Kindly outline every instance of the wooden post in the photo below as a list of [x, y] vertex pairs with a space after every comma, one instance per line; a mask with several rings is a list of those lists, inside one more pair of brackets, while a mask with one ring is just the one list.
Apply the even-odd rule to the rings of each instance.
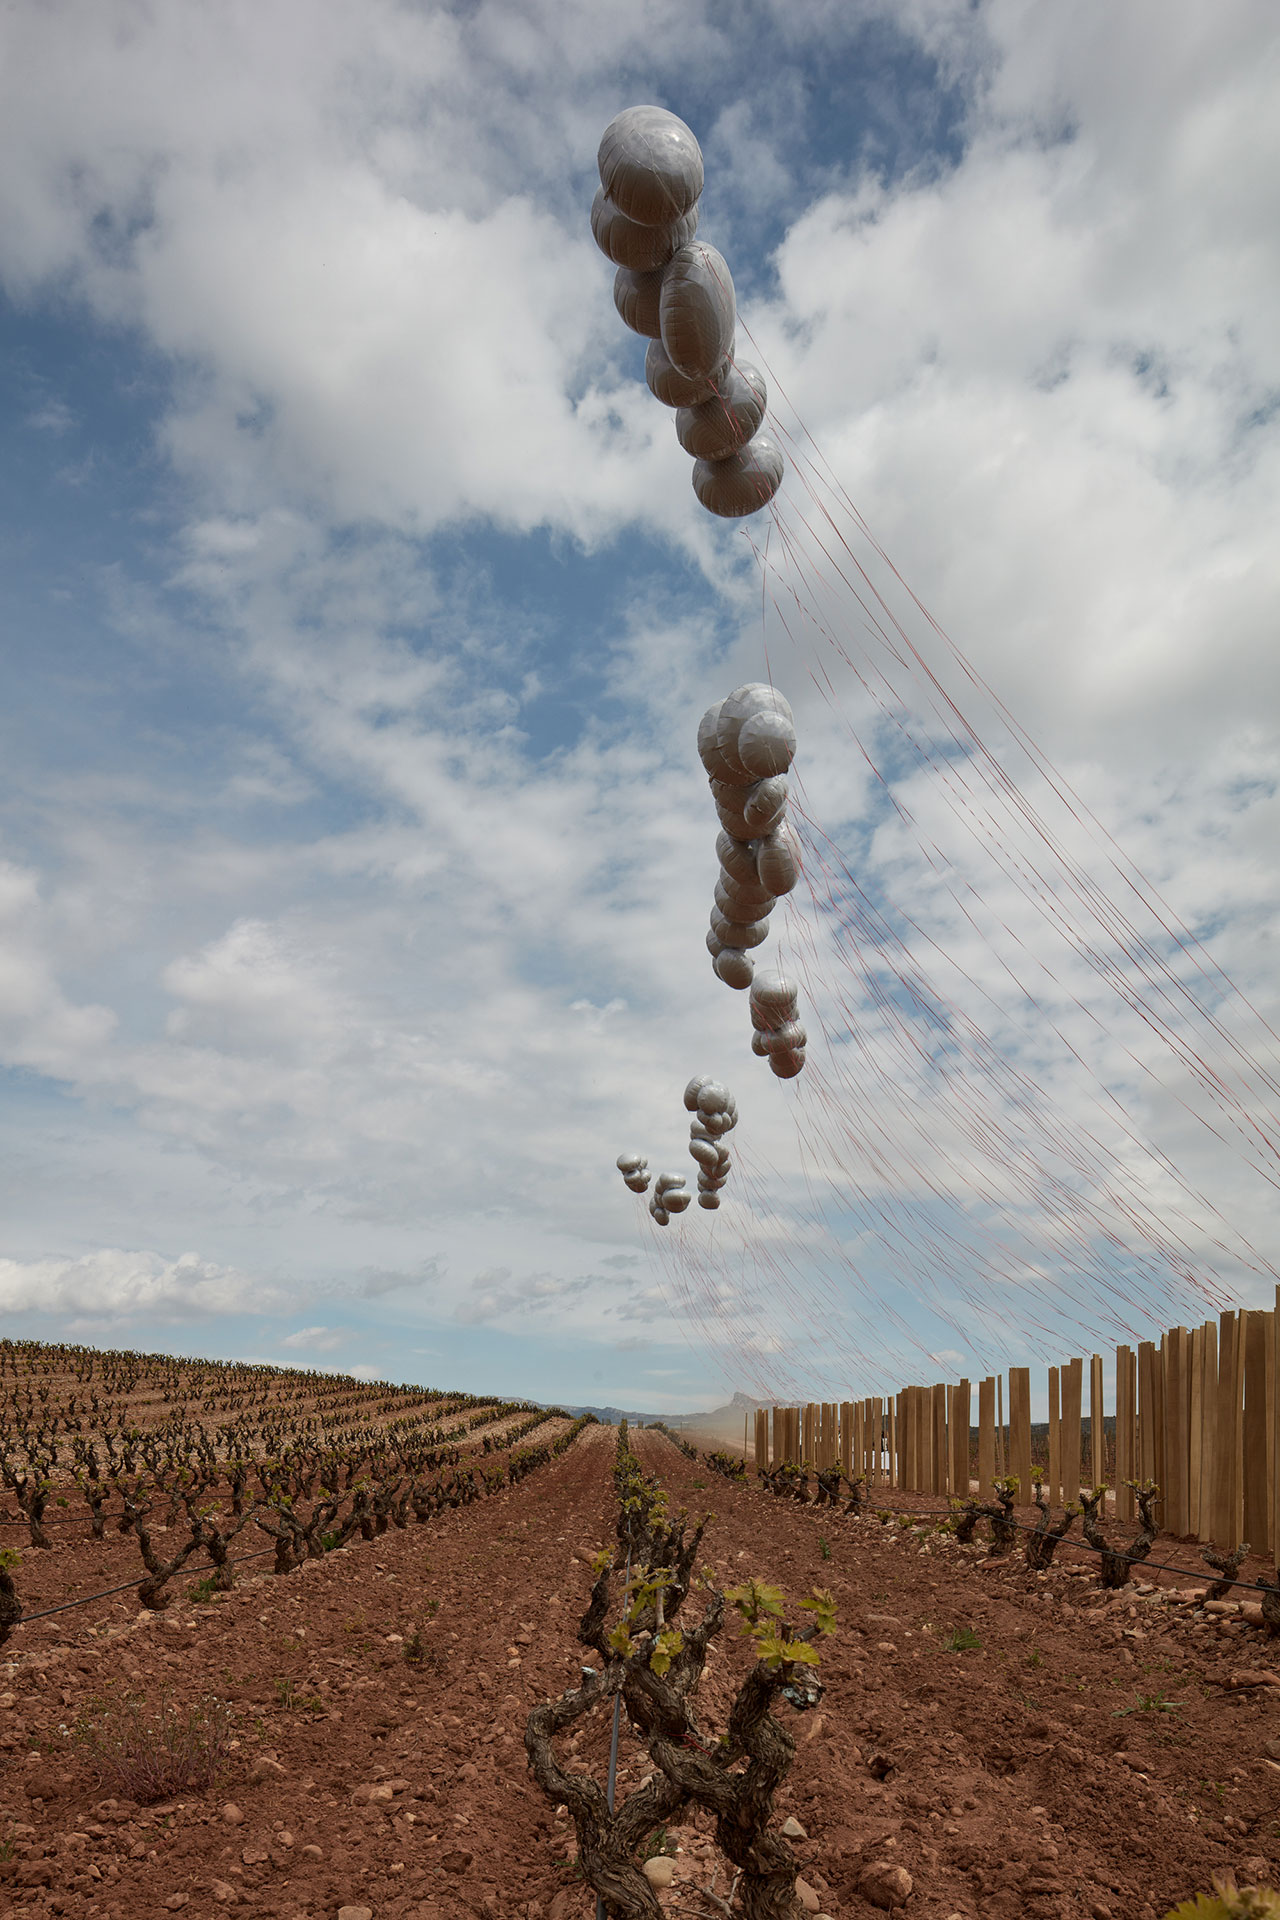
[[1009, 1369], [1009, 1472], [1019, 1480], [1018, 1503], [1029, 1503], [1031, 1495], [1030, 1371], [1027, 1366]]
[[996, 1445], [996, 1459], [997, 1473], [1002, 1476], [1007, 1470], [1008, 1453], [1003, 1404], [1003, 1374], [998, 1374], [996, 1378], [997, 1412]]
[[1185, 1328], [1177, 1327], [1167, 1331], [1164, 1339], [1165, 1365], [1163, 1422], [1165, 1461], [1160, 1514], [1162, 1527], [1181, 1537], [1190, 1531], [1189, 1493], [1188, 1488], [1190, 1453], [1188, 1430], [1189, 1388], [1189, 1337]]
[[951, 1457], [950, 1492], [959, 1499], [966, 1499], [970, 1492], [970, 1449], [972, 1414], [972, 1393], [969, 1379], [960, 1379], [954, 1390], [950, 1421]]
[[808, 1466], [813, 1466], [816, 1457], [815, 1410], [814, 1403], [805, 1403], [801, 1413], [802, 1430], [801, 1434], [802, 1460]]
[[1234, 1311], [1223, 1311], [1219, 1317], [1218, 1386], [1215, 1432], [1213, 1523], [1212, 1538], [1218, 1546], [1228, 1551], [1238, 1544], [1237, 1511], [1242, 1505], [1240, 1494], [1240, 1464], [1237, 1440], [1239, 1426], [1238, 1411], [1239, 1350], [1245, 1344], [1240, 1338], [1239, 1317]]
[[1270, 1561], [1273, 1568], [1280, 1560], [1280, 1286], [1277, 1286], [1276, 1307], [1271, 1316], [1271, 1346], [1269, 1372], [1270, 1410], [1269, 1479], [1271, 1501]]
[[1256, 1551], [1268, 1552], [1270, 1546], [1270, 1506], [1267, 1463], [1268, 1441], [1267, 1398], [1267, 1355], [1270, 1342], [1270, 1314], [1253, 1309], [1248, 1312], [1244, 1343], [1244, 1384], [1242, 1418], [1242, 1538], [1249, 1541]]
[[1155, 1373], [1156, 1395], [1156, 1477], [1163, 1493], [1171, 1468], [1167, 1453], [1165, 1409], [1168, 1392], [1169, 1354], [1170, 1333], [1165, 1331], [1158, 1346]]
[[1152, 1342], [1141, 1342], [1138, 1351], [1138, 1480], [1143, 1481], [1154, 1480], [1156, 1473], [1155, 1421], [1155, 1379], [1156, 1349]]
[[901, 1395], [889, 1398], [888, 1409], [888, 1483], [890, 1487], [896, 1488], [901, 1486], [899, 1452]]
[[1218, 1437], [1219, 1354], [1218, 1347], [1219, 1328], [1216, 1322], [1209, 1320], [1203, 1326], [1203, 1354], [1201, 1462], [1201, 1512], [1200, 1539], [1211, 1542], [1215, 1535], [1217, 1513], [1216, 1504]]
[[1051, 1366], [1048, 1370], [1048, 1483], [1046, 1489], [1046, 1497], [1051, 1507], [1062, 1500], [1062, 1457], [1060, 1415], [1060, 1369]]
[[1204, 1401], [1204, 1327], [1190, 1329], [1189, 1343], [1188, 1422], [1188, 1531], [1196, 1539], [1202, 1538], [1202, 1510], [1201, 1491], [1203, 1456]]
[[1137, 1358], [1128, 1345], [1118, 1345], [1116, 1351], [1116, 1434], [1115, 1447], [1116, 1515], [1119, 1520], [1130, 1521], [1134, 1518], [1135, 1501], [1132, 1489], [1127, 1483], [1138, 1477], [1137, 1398]]
[[1090, 1363], [1091, 1479], [1093, 1487], [1102, 1484], [1107, 1480], [1107, 1454], [1105, 1428], [1103, 1367], [1102, 1356], [1094, 1353]]
[[987, 1499], [990, 1495], [991, 1483], [996, 1473], [996, 1377], [986, 1377], [979, 1385], [978, 1438], [978, 1499]]
[[853, 1403], [842, 1403], [840, 1415], [841, 1459], [842, 1471], [852, 1479], [855, 1471], [853, 1447], [854, 1441]]
[[929, 1491], [935, 1495], [945, 1495], [948, 1490], [948, 1392], [945, 1382], [933, 1385], [930, 1393], [932, 1440]]
[[755, 1413], [754, 1452], [754, 1459], [757, 1469], [768, 1466], [769, 1462], [768, 1437], [769, 1433], [768, 1409], [758, 1408]]
[[1063, 1499], [1066, 1504], [1079, 1503], [1081, 1472], [1081, 1433], [1083, 1365], [1081, 1358], [1072, 1358], [1061, 1371], [1061, 1414]]

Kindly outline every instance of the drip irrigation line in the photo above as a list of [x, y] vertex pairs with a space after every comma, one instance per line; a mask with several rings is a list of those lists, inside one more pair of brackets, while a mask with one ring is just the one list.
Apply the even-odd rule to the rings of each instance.
[[[12, 1624], [15, 1628], [109, 1597], [113, 1597], [127, 1591], [135, 1590], [143, 1582], [139, 1579], [133, 1579], [113, 1588], [34, 1613], [24, 1613]], [[230, 1560], [224, 1564], [239, 1565], [274, 1553], [275, 1548], [265, 1548]], [[185, 1577], [194, 1577], [195, 1569]]]

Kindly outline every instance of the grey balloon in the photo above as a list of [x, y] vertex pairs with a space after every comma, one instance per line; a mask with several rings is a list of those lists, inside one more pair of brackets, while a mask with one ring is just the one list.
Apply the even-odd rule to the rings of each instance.
[[756, 865], [760, 883], [777, 895], [784, 895], [794, 889], [799, 875], [799, 865], [795, 840], [788, 827], [780, 825], [772, 834], [762, 837], [756, 848]]
[[723, 364], [733, 345], [736, 307], [732, 277], [722, 255], [703, 241], [684, 244], [669, 260], [660, 295], [661, 342], [670, 361], [677, 370], [692, 379], [711, 377]]
[[730, 1109], [732, 1098], [727, 1088], [719, 1081], [709, 1077], [703, 1083], [697, 1095], [697, 1108], [703, 1116], [726, 1113]]
[[699, 1095], [703, 1087], [711, 1082], [712, 1076], [706, 1075], [699, 1075], [691, 1079], [684, 1090], [683, 1101], [687, 1110], [691, 1112], [697, 1112], [699, 1104]]
[[784, 774], [792, 764], [797, 743], [794, 725], [790, 717], [780, 711], [770, 710], [753, 714], [744, 721], [738, 735], [737, 754], [745, 770], [759, 777]]
[[754, 856], [749, 852], [746, 846], [722, 830], [717, 836], [716, 851], [725, 874], [735, 882], [747, 887], [760, 885]]
[[750, 1001], [753, 1020], [759, 1015], [761, 1026], [767, 1029], [779, 1027], [784, 1021], [793, 1017], [798, 1003], [798, 986], [780, 971], [769, 970], [761, 973], [753, 982]]
[[704, 713], [699, 724], [697, 739], [697, 751], [710, 780], [729, 786], [748, 786], [754, 777], [741, 768], [730, 765], [720, 752], [717, 743], [717, 729], [721, 703], [717, 703]]
[[726, 985], [738, 990], [746, 989], [751, 985], [754, 971], [753, 964], [748, 954], [739, 950], [726, 948], [714, 959], [713, 968], [717, 975]]
[[770, 1068], [777, 1077], [784, 1079], [796, 1077], [803, 1069], [805, 1062], [805, 1053], [803, 1049], [770, 1052], [769, 1057]]
[[664, 1197], [664, 1205], [669, 1213], [681, 1213], [690, 1205], [692, 1196], [686, 1189], [669, 1189]]
[[686, 123], [667, 110], [653, 105], [640, 105], [623, 110], [607, 125], [598, 148], [598, 174], [606, 191], [631, 219], [645, 225], [666, 224], [691, 209], [702, 193], [704, 177], [703, 157], [698, 141]]
[[624, 1184], [632, 1191], [641, 1194], [647, 1191], [649, 1184], [649, 1179], [646, 1173], [627, 1174]]
[[689, 1145], [690, 1154], [701, 1167], [709, 1171], [713, 1170], [718, 1164], [717, 1152], [713, 1143], [699, 1139], [691, 1138]]
[[722, 460], [694, 462], [692, 483], [699, 502], [709, 511], [722, 518], [742, 518], [758, 512], [772, 500], [781, 484], [785, 469], [782, 452], [768, 436], [761, 432], [740, 452]]
[[698, 1196], [698, 1203], [700, 1207], [709, 1210], [717, 1210], [720, 1205], [718, 1194], [712, 1191], [702, 1190]]
[[745, 923], [766, 919], [774, 904], [773, 897], [763, 890], [758, 888], [751, 890], [755, 897], [745, 899], [722, 882], [718, 882], [714, 893], [715, 903], [721, 914], [726, 920]]
[[636, 272], [626, 267], [619, 267], [614, 282], [613, 295], [616, 309], [626, 325], [634, 332], [656, 340], [660, 333], [659, 300], [662, 276], [662, 268], [647, 272]]
[[712, 929], [724, 949], [750, 950], [761, 945], [768, 936], [769, 924], [767, 920], [744, 923], [728, 921], [713, 908]]
[[736, 880], [722, 868], [716, 884], [716, 900], [727, 918], [736, 918], [737, 914], [730, 912], [725, 902], [746, 910], [750, 917], [765, 918], [776, 903], [775, 895], [755, 881], [746, 883]]
[[775, 775], [758, 781], [748, 792], [743, 809], [744, 822], [762, 837], [771, 833], [784, 817], [788, 795], [788, 784], [785, 776]]
[[769, 683], [746, 683], [735, 689], [719, 703], [716, 731], [717, 744], [723, 757], [735, 768], [743, 765], [738, 749], [742, 731], [747, 722], [757, 715], [778, 714], [792, 721], [791, 709], [784, 695]]
[[724, 943], [718, 939], [713, 930], [709, 930], [706, 936], [706, 946], [713, 960], [717, 959], [724, 948]]
[[765, 1034], [766, 1049], [770, 1053], [792, 1051], [803, 1051], [807, 1045], [807, 1033], [802, 1024], [795, 1020], [789, 1020]]
[[710, 377], [691, 378], [680, 372], [671, 361], [660, 339], [653, 339], [646, 353], [645, 370], [646, 382], [654, 396], [665, 405], [674, 409], [698, 404], [714, 396], [718, 385], [729, 374], [728, 356]]
[[637, 1153], [625, 1153], [618, 1156], [615, 1164], [620, 1172], [624, 1174], [633, 1174], [643, 1169], [647, 1164], [646, 1157]]
[[767, 393], [766, 382], [755, 368], [739, 363], [734, 366], [717, 396], [694, 407], [679, 409], [676, 420], [677, 436], [683, 449], [693, 457], [711, 461], [724, 459], [740, 450], [756, 433], [764, 417]]
[[643, 225], [631, 219], [611, 200], [602, 187], [594, 198], [590, 216], [592, 232], [598, 246], [615, 265], [629, 268], [634, 272], [648, 272], [663, 267], [689, 246], [697, 227], [698, 216], [696, 207], [667, 225]]

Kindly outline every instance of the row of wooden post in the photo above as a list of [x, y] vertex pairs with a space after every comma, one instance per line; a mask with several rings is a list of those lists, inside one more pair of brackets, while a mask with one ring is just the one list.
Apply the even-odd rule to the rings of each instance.
[[[755, 1454], [757, 1462], [802, 1462], [864, 1476], [869, 1489], [879, 1485], [935, 1495], [985, 1494], [996, 1475], [1016, 1475], [1024, 1504], [1037, 1478], [1054, 1505], [1078, 1501], [1082, 1490], [1105, 1482], [1115, 1488], [1117, 1517], [1132, 1519], [1136, 1505], [1127, 1481], [1154, 1481], [1161, 1490], [1160, 1518], [1165, 1531], [1231, 1548], [1244, 1542], [1275, 1557], [1280, 1548], [1280, 1287], [1275, 1310], [1228, 1311], [1196, 1328], [1174, 1327], [1156, 1341], [1115, 1348], [1113, 1407], [1104, 1408], [1104, 1360], [1097, 1354], [1047, 1369], [1047, 1443], [1033, 1451], [1031, 1369], [1010, 1368], [1007, 1379], [994, 1375], [978, 1383], [976, 1426], [971, 1381], [907, 1387], [891, 1398], [756, 1409]], [[1083, 1431], [1086, 1376], [1089, 1422], [1086, 1448]]]

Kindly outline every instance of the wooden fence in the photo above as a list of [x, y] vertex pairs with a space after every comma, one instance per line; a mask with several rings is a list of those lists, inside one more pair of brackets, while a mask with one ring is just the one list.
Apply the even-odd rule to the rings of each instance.
[[1016, 1474], [1025, 1503], [1037, 1477], [1054, 1505], [1078, 1500], [1081, 1490], [1104, 1482], [1115, 1487], [1118, 1518], [1133, 1519], [1136, 1505], [1126, 1480], [1154, 1480], [1162, 1491], [1161, 1523], [1168, 1532], [1231, 1549], [1243, 1542], [1280, 1560], [1280, 1287], [1275, 1310], [1231, 1310], [1197, 1328], [1174, 1327], [1157, 1342], [1115, 1348], [1114, 1405], [1103, 1408], [1103, 1357], [1075, 1358], [1047, 1370], [1048, 1431], [1033, 1444], [1030, 1368], [1015, 1368], [977, 1383], [976, 1423], [972, 1382], [907, 1386], [893, 1397], [756, 1410], [754, 1451], [758, 1462], [802, 1461], [864, 1475], [868, 1484], [942, 1496], [986, 1492], [996, 1474]]

